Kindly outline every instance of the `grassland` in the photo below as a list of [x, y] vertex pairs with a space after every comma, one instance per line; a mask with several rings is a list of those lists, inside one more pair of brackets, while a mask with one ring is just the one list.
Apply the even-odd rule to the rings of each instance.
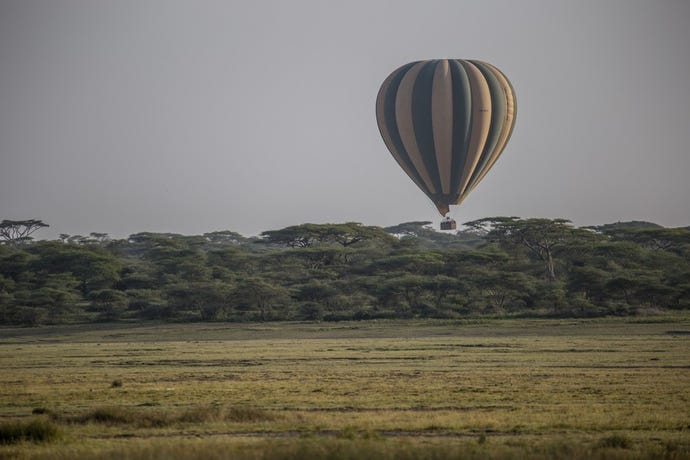
[[501, 320], [326, 323], [100, 325], [11, 329], [0, 329], [0, 424], [10, 430], [39, 421], [57, 432], [43, 443], [26, 438], [3, 441], [0, 426], [0, 458], [243, 458], [256, 459], [325, 458], [517, 458], [690, 458], [690, 314], [640, 318], [612, 318], [592, 320]]

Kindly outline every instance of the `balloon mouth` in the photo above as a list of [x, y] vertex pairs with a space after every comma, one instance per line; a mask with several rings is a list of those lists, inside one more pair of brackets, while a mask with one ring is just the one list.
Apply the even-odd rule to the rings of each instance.
[[443, 218], [449, 213], [451, 204], [458, 206], [463, 202], [466, 196], [467, 195], [439, 195], [433, 196], [432, 200]]
[[442, 217], [444, 217], [449, 213], [450, 209], [449, 210], [449, 205], [444, 203], [436, 203], [436, 206], [438, 210]]

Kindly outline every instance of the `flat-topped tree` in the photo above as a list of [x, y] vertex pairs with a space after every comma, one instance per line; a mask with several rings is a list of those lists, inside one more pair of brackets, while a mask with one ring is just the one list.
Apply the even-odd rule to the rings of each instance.
[[4, 242], [12, 244], [20, 244], [31, 240], [32, 239], [30, 235], [41, 228], [50, 226], [39, 220], [32, 219], [28, 220], [9, 220], [5, 219], [0, 224], [0, 239]]
[[593, 227], [593, 229], [600, 232], [616, 241], [630, 241], [650, 249], [673, 252], [681, 256], [690, 252], [690, 228], [666, 228], [659, 226], [616, 229], [611, 230], [605, 226]]
[[332, 243], [339, 244], [343, 247], [347, 247], [364, 240], [377, 240], [393, 242], [393, 238], [380, 227], [364, 226], [358, 223], [350, 222], [342, 224], [315, 224], [309, 223], [288, 227], [278, 230], [265, 231], [261, 233], [264, 242], [272, 244], [297, 248], [305, 248], [324, 243], [328, 244]]
[[524, 247], [534, 254], [544, 263], [547, 277], [549, 281], [556, 281], [554, 258], [556, 252], [577, 240], [588, 240], [594, 238], [595, 234], [590, 231], [573, 227], [568, 219], [554, 219], [536, 218], [522, 219], [518, 217], [491, 217], [468, 222], [463, 225], [473, 229], [479, 233], [485, 235], [486, 240], [508, 243]]

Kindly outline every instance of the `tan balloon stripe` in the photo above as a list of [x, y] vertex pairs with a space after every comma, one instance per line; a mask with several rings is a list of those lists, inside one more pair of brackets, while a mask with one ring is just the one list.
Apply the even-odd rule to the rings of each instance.
[[412, 110], [412, 95], [415, 82], [420, 70], [427, 63], [423, 61], [415, 65], [406, 73], [401, 82], [396, 96], [395, 107], [396, 120], [402, 143], [410, 159], [430, 193], [434, 194], [439, 193], [433, 182], [425, 165], [417, 143], [414, 128]]
[[398, 152], [393, 141], [387, 126], [387, 122], [384, 111], [386, 95], [390, 86], [391, 82], [402, 69], [400, 69], [396, 72], [394, 72], [385, 80], [380, 89], [377, 97], [376, 110], [377, 123], [382, 137], [388, 149], [396, 161], [404, 171], [422, 191], [427, 192], [423, 183], [419, 180], [414, 172], [403, 159]]
[[490, 126], [491, 116], [491, 97], [488, 84], [477, 67], [466, 61], [460, 61], [467, 72], [470, 83], [472, 102], [472, 126], [471, 130], [470, 143], [461, 178], [459, 187], [460, 197], [455, 204], [459, 204], [474, 170], [480, 157], [487, 138]]
[[467, 193], [471, 192], [478, 184], [488, 172], [498, 159], [505, 147], [510, 137], [515, 122], [516, 108], [514, 91], [508, 79], [495, 67], [488, 63], [484, 63], [492, 72], [500, 82], [505, 94], [507, 107], [505, 120], [502, 131], [496, 146], [489, 160], [468, 190]]
[[506, 77], [496, 68], [488, 63], [484, 63], [492, 72], [499, 81], [506, 97], [506, 113], [501, 133], [497, 144], [492, 153], [489, 161], [479, 176], [483, 176], [488, 171], [498, 158], [502, 152], [508, 140], [510, 134], [514, 125], [515, 105], [514, 96], [512, 88]]
[[442, 60], [437, 65], [433, 75], [431, 110], [435, 154], [442, 188], [442, 193], [446, 195], [450, 194], [452, 167], [453, 141], [453, 89], [448, 60]]

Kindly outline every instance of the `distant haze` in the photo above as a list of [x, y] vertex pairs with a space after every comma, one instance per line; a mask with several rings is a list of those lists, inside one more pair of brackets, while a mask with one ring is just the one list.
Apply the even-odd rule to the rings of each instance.
[[464, 203], [450, 212], [460, 223], [486, 216], [565, 217], [579, 226], [629, 220], [649, 220], [665, 226], [690, 226], [690, 4], [687, 0], [477, 1], [292, 1], [0, 0], [0, 219], [41, 219], [52, 227], [35, 234], [40, 237], [105, 231], [119, 238], [142, 230], [194, 234], [227, 229], [246, 235], [306, 222], [355, 222], [385, 226], [413, 220], [441, 220], [433, 205], [395, 163], [379, 136], [374, 109], [378, 86], [393, 69], [409, 61], [448, 57], [486, 60], [504, 71], [515, 87], [519, 107], [514, 134], [498, 163]]

